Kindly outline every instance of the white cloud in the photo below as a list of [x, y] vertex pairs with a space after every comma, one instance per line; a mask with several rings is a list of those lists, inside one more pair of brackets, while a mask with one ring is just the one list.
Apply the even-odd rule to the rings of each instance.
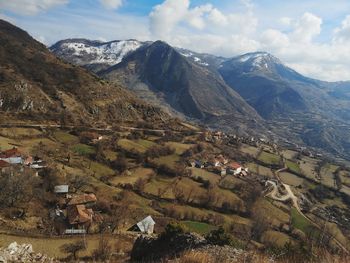
[[228, 24], [228, 20], [226, 16], [220, 11], [217, 8], [213, 8], [210, 12], [208, 16], [208, 20], [216, 26], [227, 26]]
[[120, 8], [123, 4], [123, 0], [100, 0], [100, 1], [105, 8], [110, 9], [116, 9]]
[[200, 30], [205, 28], [206, 24], [204, 17], [205, 14], [210, 12], [213, 8], [212, 5], [208, 4], [200, 6], [194, 8], [187, 11], [187, 15], [185, 16], [185, 20], [193, 27]]
[[334, 41], [341, 44], [343, 43], [344, 44], [349, 43], [350, 39], [350, 15], [348, 15], [342, 22], [341, 26], [335, 29], [335, 34]]
[[172, 31], [177, 24], [187, 15], [189, 6], [190, 4], [189, 0], [167, 0], [161, 4], [154, 7], [150, 15], [150, 29], [152, 34], [156, 37], [162, 38], [166, 38]]
[[1, 0], [0, 3], [0, 9], [23, 15], [36, 15], [37, 13], [45, 11], [56, 6], [63, 5], [68, 3], [68, 0]]
[[315, 36], [319, 35], [321, 31], [322, 19], [309, 12], [305, 12], [302, 17], [296, 22], [295, 29], [291, 36], [295, 41], [299, 42], [303, 42], [307, 43], [311, 41]]

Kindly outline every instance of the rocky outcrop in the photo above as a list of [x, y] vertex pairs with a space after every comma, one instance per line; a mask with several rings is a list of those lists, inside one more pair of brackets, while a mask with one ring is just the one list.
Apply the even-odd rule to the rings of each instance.
[[49, 263], [60, 262], [56, 260], [45, 255], [40, 253], [34, 253], [33, 249], [31, 244], [17, 244], [17, 242], [13, 242], [6, 248], [0, 248], [0, 263], [21, 262], [34, 262]]
[[156, 262], [162, 258], [172, 258], [180, 254], [186, 250], [191, 249], [196, 249], [206, 245], [207, 241], [202, 237], [198, 235], [191, 233], [185, 233], [170, 237], [165, 235], [158, 238], [151, 237], [147, 236], [142, 236], [138, 237], [134, 244], [131, 254], [131, 262], [137, 262], [141, 261], [144, 262]]

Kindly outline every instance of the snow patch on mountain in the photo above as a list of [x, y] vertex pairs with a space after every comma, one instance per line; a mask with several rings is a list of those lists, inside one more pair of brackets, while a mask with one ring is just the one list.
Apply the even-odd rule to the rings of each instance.
[[250, 53], [240, 56], [233, 60], [234, 61], [241, 63], [248, 63], [252, 66], [252, 70], [257, 69], [269, 69], [269, 65], [278, 64], [282, 64], [282, 62], [277, 58], [268, 53], [264, 52], [257, 52], [253, 53]]
[[73, 56], [81, 57], [87, 55], [91, 56], [93, 59], [89, 60], [89, 64], [104, 64], [113, 65], [117, 64], [121, 62], [123, 58], [131, 52], [136, 50], [143, 45], [143, 43], [135, 40], [124, 40], [122, 41], [115, 41], [106, 43], [102, 43], [97, 45], [93, 44], [78, 42], [68, 42], [62, 44], [62, 48], [66, 48], [71, 52]]
[[189, 52], [188, 53], [180, 52], [181, 55], [187, 58], [190, 58], [191, 59], [196, 63], [202, 66], [206, 66], [205, 67], [209, 66], [209, 64], [205, 62], [202, 61], [202, 59], [194, 55], [193, 53]]

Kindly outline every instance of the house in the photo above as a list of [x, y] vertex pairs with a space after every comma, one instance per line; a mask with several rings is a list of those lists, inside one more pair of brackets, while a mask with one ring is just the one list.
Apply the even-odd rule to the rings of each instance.
[[217, 156], [216, 155], [216, 159], [222, 164], [225, 165], [230, 161], [221, 154]]
[[221, 165], [221, 164], [219, 160], [215, 158], [212, 158], [209, 162], [210, 165], [216, 167], [222, 166]]
[[13, 164], [23, 164], [23, 160], [21, 152], [16, 147], [12, 147], [14, 148], [7, 150], [0, 153], [0, 160], [2, 160], [8, 163]]
[[142, 220], [135, 225], [130, 228], [129, 231], [136, 231], [144, 233], [151, 234], [154, 232], [154, 228], [155, 222], [151, 216], [148, 216]]
[[222, 176], [226, 176], [227, 172], [227, 169], [226, 168], [222, 168], [220, 172], [221, 177]]
[[195, 162], [195, 167], [198, 168], [204, 168], [204, 164], [200, 161], [198, 160], [193, 161]]
[[88, 194], [84, 193], [85, 194], [77, 195], [73, 196], [68, 202], [69, 207], [70, 206], [74, 205], [87, 204], [91, 204], [96, 202], [97, 200], [96, 195], [92, 193]]
[[41, 169], [46, 167], [45, 162], [39, 159], [35, 160], [29, 165], [30, 168], [35, 169]]
[[191, 167], [195, 167], [196, 165], [195, 161], [192, 160], [188, 162], [189, 166]]
[[103, 136], [100, 135], [94, 132], [83, 132], [81, 133], [80, 134], [80, 140], [81, 138], [82, 142], [87, 143], [95, 143], [103, 139]]
[[228, 164], [227, 167], [228, 172], [234, 175], [236, 175], [240, 174], [242, 170], [242, 166], [239, 164], [235, 162], [232, 162]]
[[85, 205], [72, 205], [67, 207], [67, 215], [68, 221], [70, 225], [76, 228], [82, 228], [87, 229], [92, 224], [93, 218], [94, 213], [92, 209], [88, 208], [87, 209]]
[[67, 194], [69, 190], [69, 186], [67, 185], [58, 185], [54, 187], [54, 192], [57, 194]]

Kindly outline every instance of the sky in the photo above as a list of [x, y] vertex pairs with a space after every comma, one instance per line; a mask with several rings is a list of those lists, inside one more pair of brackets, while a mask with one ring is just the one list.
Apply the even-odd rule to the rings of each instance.
[[174, 46], [190, 49], [194, 51], [229, 57], [240, 55], [248, 52], [263, 51], [269, 52], [294, 69], [307, 76], [323, 80], [333, 81], [350, 80], [350, 0], [208, 0], [0, 0], [0, 18], [8, 21], [24, 29], [36, 39], [49, 46], [60, 40], [68, 38], [85, 38], [104, 41], [125, 39], [152, 40], [163, 40]]

